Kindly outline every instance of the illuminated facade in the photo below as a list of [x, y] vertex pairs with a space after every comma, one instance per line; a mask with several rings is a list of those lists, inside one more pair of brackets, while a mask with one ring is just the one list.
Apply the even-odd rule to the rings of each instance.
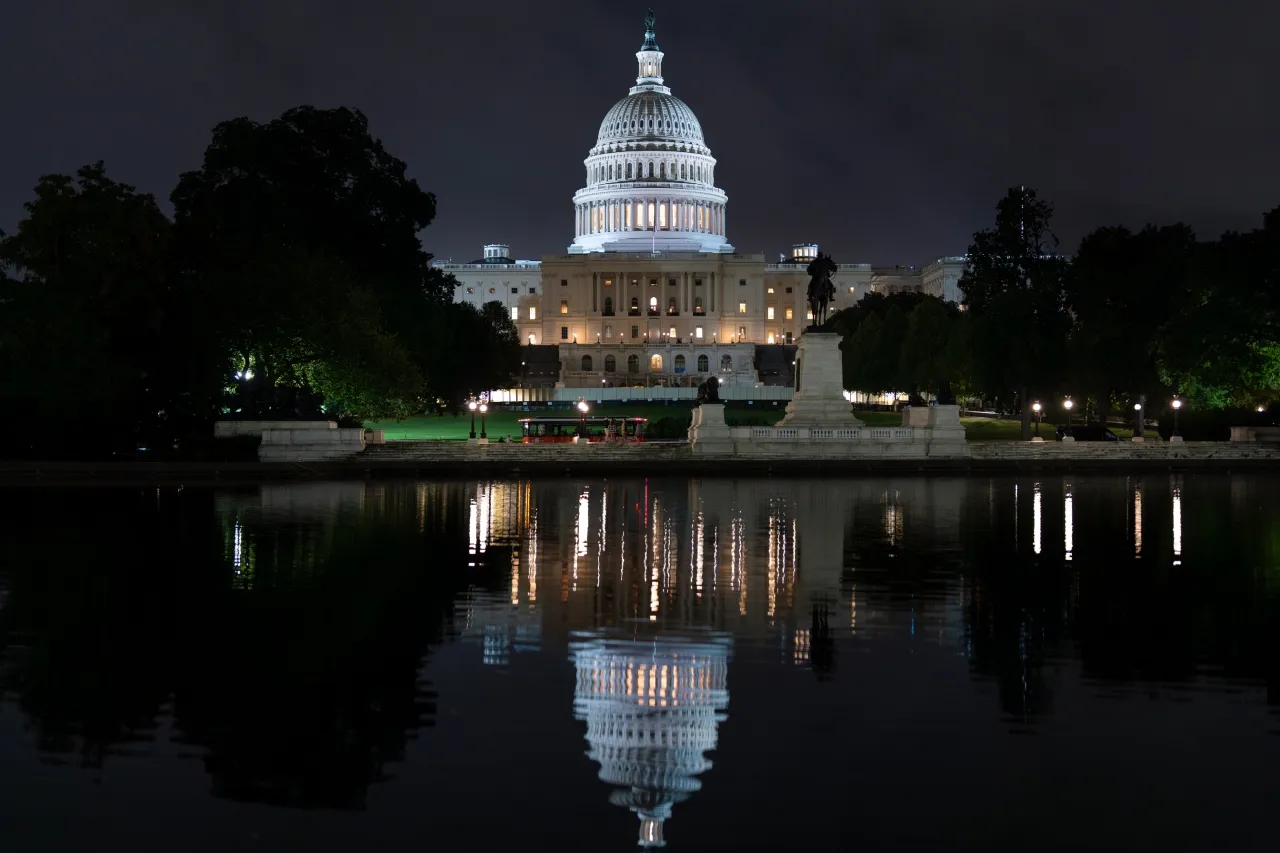
[[[522, 343], [560, 346], [564, 387], [695, 385], [712, 375], [732, 384], [755, 384], [756, 347], [795, 343], [809, 322], [806, 267], [819, 248], [815, 243], [797, 244], [774, 264], [762, 254], [737, 254], [727, 238], [727, 196], [715, 183], [715, 161], [694, 111], [672, 94], [663, 77], [663, 54], [650, 22], [637, 57], [639, 72], [631, 91], [608, 111], [585, 161], [585, 185], [573, 197], [574, 240], [565, 254], [546, 256], [539, 262], [511, 260], [506, 244], [486, 245], [483, 257], [468, 264], [438, 263], [457, 279], [456, 299], [474, 304], [499, 300], [518, 326]], [[946, 257], [920, 268], [841, 264], [835, 278], [835, 310], [850, 306], [869, 293], [921, 292], [959, 303], [963, 257]]]
[[588, 756], [600, 765], [599, 778], [616, 789], [608, 797], [613, 804], [628, 808], [640, 818], [639, 845], [646, 848], [665, 846], [664, 823], [672, 814], [672, 807], [702, 788], [698, 776], [712, 766], [705, 754], [716, 748], [718, 724], [724, 720], [729, 697], [727, 682], [730, 640], [723, 635], [683, 638], [660, 636], [649, 639], [612, 640], [599, 635], [573, 645], [572, 653], [577, 675], [574, 702], [575, 717], [587, 725]]

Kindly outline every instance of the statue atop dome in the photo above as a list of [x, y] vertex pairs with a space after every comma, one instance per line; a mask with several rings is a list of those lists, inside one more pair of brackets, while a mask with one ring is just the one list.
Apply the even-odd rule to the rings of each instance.
[[826, 324], [827, 310], [835, 295], [835, 288], [831, 278], [839, 269], [830, 256], [820, 252], [809, 264], [806, 271], [812, 277], [806, 293], [813, 320], [811, 330], [819, 330]]
[[647, 12], [645, 19], [645, 25], [646, 29], [644, 41], [641, 51], [656, 51], [660, 49], [656, 43], [656, 37], [654, 32], [655, 18], [654, 11], [650, 8]]

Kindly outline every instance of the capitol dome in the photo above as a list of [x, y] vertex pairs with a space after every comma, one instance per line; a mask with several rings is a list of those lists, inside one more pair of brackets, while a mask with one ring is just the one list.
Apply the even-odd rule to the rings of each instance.
[[647, 17], [644, 42], [637, 56], [639, 72], [634, 88], [610, 109], [601, 123], [596, 142], [586, 158], [586, 186], [575, 194], [575, 239], [568, 252], [649, 251], [733, 252], [725, 237], [726, 194], [714, 185], [715, 160], [705, 142], [701, 125], [693, 111], [665, 85], [662, 75], [663, 52], [657, 46], [652, 14]]

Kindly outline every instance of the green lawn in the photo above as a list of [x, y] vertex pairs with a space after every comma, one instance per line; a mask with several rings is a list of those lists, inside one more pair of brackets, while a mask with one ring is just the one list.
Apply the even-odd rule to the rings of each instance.
[[[422, 439], [464, 440], [470, 436], [470, 416], [432, 416], [365, 424], [369, 429], [385, 429], [387, 440]], [[968, 439], [978, 441], [1018, 440], [1020, 436], [1018, 421], [980, 418], [961, 418]], [[690, 405], [628, 404], [616, 406], [593, 407], [591, 414], [606, 414], [623, 417], [644, 417], [654, 421], [664, 418], [687, 418]], [[494, 440], [510, 435], [518, 439], [520, 432], [517, 420], [531, 414], [516, 410], [494, 410], [486, 417], [486, 432]], [[782, 417], [782, 407], [733, 407], [727, 413], [729, 418], [750, 418], [772, 423]], [[870, 427], [897, 426], [902, 422], [899, 413], [860, 410], [856, 416]], [[1056, 426], [1045, 422], [1041, 427], [1041, 435], [1047, 440], [1054, 439]], [[1113, 431], [1122, 440], [1130, 440], [1132, 430], [1113, 427]], [[532, 414], [551, 414], [551, 409], [534, 409]], [[569, 416], [571, 412], [556, 409], [555, 414]], [[476, 431], [480, 432], [480, 420], [477, 416]]]

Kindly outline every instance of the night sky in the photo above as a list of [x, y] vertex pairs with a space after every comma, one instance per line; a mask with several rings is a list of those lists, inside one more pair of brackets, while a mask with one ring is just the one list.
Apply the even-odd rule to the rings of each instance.
[[[840, 261], [913, 264], [964, 251], [974, 230], [991, 223], [994, 203], [1011, 184], [1027, 183], [1057, 204], [1056, 230], [1068, 249], [1094, 225], [1187, 220], [1205, 237], [1259, 225], [1262, 212], [1280, 204], [1280, 64], [1274, 52], [1280, 5], [1240, 0], [1113, 0], [1104, 4], [1035, 0], [906, 0], [763, 3], [725, 0], [654, 6], [667, 85], [697, 113], [717, 163], [717, 183], [729, 194], [728, 237], [739, 251], [775, 254], [800, 240], [817, 240]], [[605, 113], [633, 85], [646, 2], [322, 2], [315, 0], [44, 0], [9, 4], [0, 23], [0, 68], [6, 88], [0, 186], [0, 228], [11, 230], [38, 176], [104, 158], [110, 175], [166, 200], [179, 172], [198, 166], [214, 123], [243, 114], [263, 122], [298, 104], [359, 107], [376, 135], [439, 200], [437, 220], [422, 236], [428, 251], [462, 262], [479, 256], [482, 242], [508, 242], [518, 258], [563, 252], [572, 239], [572, 194], [584, 183], [584, 159]]]

